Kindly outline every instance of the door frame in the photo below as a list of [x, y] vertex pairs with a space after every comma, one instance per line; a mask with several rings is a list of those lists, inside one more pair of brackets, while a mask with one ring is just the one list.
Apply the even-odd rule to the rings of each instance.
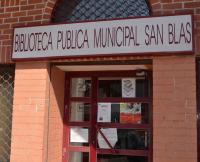
[[197, 161], [200, 162], [200, 57], [196, 58], [196, 90], [197, 106], [197, 111], [196, 109], [197, 113], [196, 111], [197, 115]]
[[[62, 158], [63, 156], [63, 162], [66, 162], [69, 157], [67, 148], [68, 149], [72, 151], [89, 152], [89, 158], [90, 162], [96, 162], [96, 154], [98, 153], [103, 154], [107, 152], [107, 154], [109, 150], [104, 149], [104, 150], [101, 149], [97, 150], [96, 148], [97, 140], [96, 135], [97, 137], [97, 129], [96, 127], [92, 127], [92, 130], [90, 130], [89, 142], [89, 146], [87, 147], [82, 146], [80, 147], [75, 147], [69, 146], [69, 127], [72, 126], [90, 127], [97, 125], [96, 119], [97, 117], [97, 102], [98, 104], [97, 95], [97, 88], [98, 78], [101, 77], [133, 77], [142, 72], [145, 72], [149, 80], [149, 97], [147, 98], [148, 97], [134, 98], [130, 100], [133, 102], [147, 102], [149, 105], [149, 124], [135, 124], [134, 123], [134, 127], [131, 129], [147, 129], [148, 127], [150, 141], [148, 150], [126, 150], [118, 151], [125, 155], [140, 156], [144, 156], [148, 157], [148, 161], [151, 162], [153, 161], [153, 105], [152, 107], [153, 100], [153, 96], [152, 71], [148, 70], [128, 70], [124, 71], [96, 71], [70, 72], [66, 72], [65, 79], [65, 99], [64, 116], [63, 123], [64, 121], [63, 136], [63, 153]], [[90, 113], [92, 118], [89, 122], [68, 122], [69, 120], [69, 109], [67, 105], [71, 104], [70, 103], [70, 78], [72, 78], [73, 77], [91, 77], [92, 81], [91, 99], [90, 104], [91, 102], [91, 109]], [[130, 123], [120, 127], [123, 128], [130, 127]], [[115, 99], [108, 98], [109, 102], [115, 101]], [[120, 102], [121, 102], [129, 100], [130, 99], [121, 99]], [[116, 127], [117, 125], [119, 129], [121, 124], [115, 124]], [[114, 125], [109, 123], [105, 125], [111, 126]], [[88, 101], [87, 99], [85, 100], [84, 99], [81, 101]], [[93, 108], [95, 110], [92, 110], [92, 106]], [[105, 101], [105, 99], [101, 101]], [[132, 127], [133, 125], [133, 124], [131, 124]]]

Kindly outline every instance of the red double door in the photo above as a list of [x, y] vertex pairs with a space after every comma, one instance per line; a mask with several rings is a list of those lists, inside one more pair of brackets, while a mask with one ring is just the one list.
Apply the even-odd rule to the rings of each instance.
[[63, 162], [151, 162], [152, 154], [152, 106], [151, 83], [151, 72], [145, 71], [120, 71], [116, 72], [112, 71], [113, 72], [72, 72], [66, 73], [65, 111], [64, 118], [64, 128], [63, 151]]

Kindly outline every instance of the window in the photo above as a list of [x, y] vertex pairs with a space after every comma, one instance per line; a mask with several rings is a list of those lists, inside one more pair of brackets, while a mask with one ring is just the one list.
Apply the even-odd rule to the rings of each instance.
[[120, 18], [124, 18], [138, 16], [148, 16], [150, 15], [150, 11], [147, 3], [146, 0], [125, 0], [127, 1], [121, 0], [114, 1], [112, 0], [62, 0], [57, 2], [55, 6], [54, 11], [52, 15], [52, 22], [66, 22], [71, 21], [73, 22], [83, 20], [94, 20], [103, 19]]

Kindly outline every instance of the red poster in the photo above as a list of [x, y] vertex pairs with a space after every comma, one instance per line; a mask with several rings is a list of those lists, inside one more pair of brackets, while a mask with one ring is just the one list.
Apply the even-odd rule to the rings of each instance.
[[129, 123], [136, 124], [141, 123], [141, 104], [135, 103], [121, 103], [120, 106], [120, 123]]

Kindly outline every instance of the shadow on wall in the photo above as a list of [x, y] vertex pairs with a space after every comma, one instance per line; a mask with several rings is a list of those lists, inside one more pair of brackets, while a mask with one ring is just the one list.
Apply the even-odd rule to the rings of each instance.
[[65, 91], [65, 72], [61, 71], [61, 70], [54, 66], [52, 66], [50, 72], [50, 98], [50, 103], [48, 116], [48, 131], [47, 135], [48, 141], [47, 147], [48, 151], [48, 162], [58, 161], [62, 161], [62, 156], [63, 134], [63, 125], [64, 107], [64, 103], [65, 95], [64, 97]]

